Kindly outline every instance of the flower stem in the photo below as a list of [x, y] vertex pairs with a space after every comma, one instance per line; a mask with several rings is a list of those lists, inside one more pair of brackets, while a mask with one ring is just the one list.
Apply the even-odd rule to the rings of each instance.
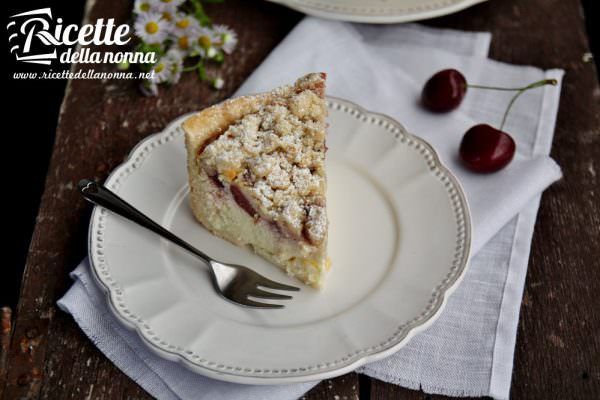
[[520, 88], [514, 89], [496, 89], [499, 90], [513, 90], [517, 91], [510, 101], [505, 112], [499, 129], [502, 130], [506, 122], [509, 113], [513, 105], [520, 95], [526, 91], [535, 88], [547, 85], [552, 85], [554, 86], [558, 84], [558, 81], [555, 79], [545, 79], [543, 80], [537, 81], [526, 86]]
[[196, 70], [203, 62], [202, 60], [192, 66], [183, 68], [182, 71], [184, 72], [188, 72]]
[[197, 69], [198, 75], [201, 81], [205, 81], [208, 79], [207, 76], [203, 61], [197, 66]]

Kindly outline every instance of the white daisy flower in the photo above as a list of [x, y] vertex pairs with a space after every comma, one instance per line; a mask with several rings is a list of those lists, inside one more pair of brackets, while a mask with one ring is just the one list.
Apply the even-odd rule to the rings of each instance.
[[204, 58], [212, 59], [216, 57], [219, 53], [218, 49], [214, 46], [218, 44], [218, 37], [214, 33], [212, 29], [204, 27], [201, 27], [197, 34], [193, 51], [197, 54]]
[[172, 70], [171, 65], [173, 62], [167, 58], [163, 57], [153, 66], [151, 70], [152, 74], [152, 78], [151, 81], [157, 84], [170, 81], [171, 77]]
[[160, 43], [167, 37], [168, 31], [168, 23], [162, 18], [160, 14], [152, 12], [138, 15], [134, 25], [136, 35], [143, 41], [150, 44], [155, 44]]
[[142, 82], [139, 87], [142, 94], [149, 97], [158, 95], [158, 87], [156, 83], [152, 80], [147, 80], [143, 82]]
[[174, 10], [162, 9], [162, 11], [159, 7], [158, 11], [162, 18], [164, 20], [170, 23], [170, 28], [172, 31], [172, 24], [175, 18], [176, 11]]
[[164, 56], [164, 58], [174, 63], [183, 63], [183, 61], [186, 55], [186, 53], [181, 51], [176, 48], [172, 47], [167, 52]]
[[177, 8], [185, 2], [185, 0], [157, 0], [157, 6], [160, 11], [167, 11], [173, 14], [175, 14], [177, 10]]
[[213, 30], [205, 27], [201, 27], [198, 32], [197, 37], [197, 44], [202, 52], [202, 54], [206, 54], [212, 47], [214, 51], [214, 44], [218, 43], [219, 39], [215, 34]]
[[214, 29], [214, 33], [219, 40], [219, 44], [225, 53], [231, 54], [235, 48], [238, 42], [237, 34], [233, 30], [228, 27], [224, 25], [215, 25], [213, 29]]
[[184, 33], [184, 32], [189, 34], [193, 32], [197, 36], [200, 29], [200, 25], [196, 18], [191, 15], [183, 13], [177, 13], [174, 17], [172, 21], [172, 29], [174, 33]]
[[169, 66], [171, 74], [168, 82], [171, 84], [174, 84], [178, 82], [180, 78], [183, 71], [183, 58], [178, 58], [180, 59], [172, 59], [170, 64]]
[[153, 67], [151, 71], [153, 73], [152, 78], [152, 82], [156, 84], [166, 83], [173, 84], [178, 82], [183, 71], [183, 63], [184, 55], [176, 49], [170, 49]]
[[175, 83], [179, 80], [180, 76], [183, 71], [184, 67], [184, 61], [187, 53], [181, 51], [176, 48], [172, 48], [165, 54], [164, 58], [170, 62], [170, 66], [172, 75], [169, 83]]
[[133, 10], [135, 14], [143, 14], [151, 12], [155, 12], [157, 10], [157, 6], [158, 0], [135, 0], [134, 6], [134, 10]]
[[171, 35], [173, 42], [173, 47], [184, 54], [184, 55], [189, 53], [195, 49], [198, 38], [198, 30], [179, 30], [181, 31], [174, 30]]

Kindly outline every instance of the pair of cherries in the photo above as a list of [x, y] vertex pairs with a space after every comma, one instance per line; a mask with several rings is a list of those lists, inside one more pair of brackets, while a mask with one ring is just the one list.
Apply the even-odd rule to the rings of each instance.
[[519, 96], [527, 90], [545, 85], [556, 85], [557, 81], [553, 79], [539, 81], [520, 88], [502, 88], [468, 84], [463, 74], [454, 69], [446, 69], [436, 73], [427, 81], [422, 91], [421, 100], [424, 107], [433, 112], [442, 113], [456, 109], [461, 103], [466, 93], [468, 88], [514, 91], [515, 94], [507, 106], [500, 128], [497, 129], [487, 124], [478, 124], [467, 130], [460, 144], [459, 151], [460, 158], [467, 167], [476, 172], [489, 173], [502, 169], [512, 161], [516, 150], [515, 140], [507, 133], [502, 130], [511, 107]]

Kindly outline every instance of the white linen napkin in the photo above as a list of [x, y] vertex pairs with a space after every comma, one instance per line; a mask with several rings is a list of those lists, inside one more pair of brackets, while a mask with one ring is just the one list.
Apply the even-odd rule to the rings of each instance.
[[[561, 70], [542, 71], [536, 68], [509, 65], [486, 59], [491, 38], [489, 34], [436, 29], [413, 25], [368, 26], [329, 21], [308, 17], [301, 22], [250, 77], [236, 94], [260, 92], [291, 81], [306, 72], [323, 71], [328, 72], [328, 94], [350, 100], [369, 110], [385, 113], [399, 120], [410, 132], [425, 138], [435, 147], [444, 162], [462, 183], [472, 210], [473, 228], [473, 256], [463, 282], [450, 298], [440, 318], [427, 330], [414, 337], [404, 348], [386, 359], [360, 368], [359, 372], [410, 388], [448, 395], [483, 396], [506, 399], [509, 394], [518, 317], [527, 267], [531, 239], [541, 191], [561, 176], [560, 169], [548, 156], [552, 140], [561, 87], [546, 87], [525, 93], [515, 104], [505, 128], [516, 139], [518, 152], [508, 168], [492, 175], [476, 175], [463, 168], [457, 159], [457, 147], [464, 132], [474, 124], [483, 122], [498, 125], [511, 94], [496, 91], [470, 90], [459, 110], [440, 116], [426, 112], [418, 104], [421, 87], [429, 76], [440, 69], [457, 68], [473, 83], [504, 86], [520, 86], [544, 78], [562, 78]], [[108, 309], [104, 296], [92, 280], [85, 260], [72, 274], [75, 284], [59, 302], [60, 307], [71, 314], [82, 329], [108, 358], [152, 395], [161, 399], [296, 399], [318, 382], [277, 386], [255, 386], [224, 383], [194, 374], [179, 364], [160, 358], [146, 348], [136, 334], [121, 326]]]

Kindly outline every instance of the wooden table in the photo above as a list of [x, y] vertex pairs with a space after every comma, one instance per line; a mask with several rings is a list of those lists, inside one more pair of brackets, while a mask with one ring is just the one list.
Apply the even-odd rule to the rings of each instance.
[[[160, 97], [146, 98], [139, 95], [134, 84], [124, 81], [107, 82], [84, 80], [70, 82], [63, 105], [44, 194], [29, 252], [19, 303], [11, 329], [10, 318], [3, 318], [2, 352], [0, 356], [0, 397], [7, 399], [24, 398], [91, 398], [95, 399], [144, 398], [150, 397], [99, 352], [68, 315], [57, 310], [56, 302], [71, 284], [68, 274], [86, 254], [86, 233], [90, 210], [75, 191], [76, 182], [85, 177], [104, 179], [140, 139], [161, 129], [176, 116], [205, 107], [229, 96], [301, 18], [299, 14], [269, 3], [228, 0], [226, 5], [209, 6], [209, 11], [216, 21], [231, 25], [240, 33], [241, 42], [237, 54], [220, 70], [227, 80], [223, 91], [212, 91], [190, 74], [184, 76], [181, 83], [161, 93]], [[434, 26], [493, 32], [491, 56], [498, 60], [547, 68], [560, 67], [566, 71], [552, 155], [563, 168], [565, 178], [550, 188], [543, 196], [532, 247], [531, 259], [520, 319], [511, 396], [516, 399], [600, 399], [600, 264], [600, 183], [600, 89], [593, 64], [581, 59], [588, 49], [579, 0], [496, 0], [479, 5], [461, 13], [428, 22]], [[352, 373], [322, 383], [306, 395], [307, 399], [357, 398], [390, 399], [442, 398], [405, 389]], [[88, 18], [113, 17], [125, 22], [129, 15], [128, 2], [116, 0], [91, 2]]]

